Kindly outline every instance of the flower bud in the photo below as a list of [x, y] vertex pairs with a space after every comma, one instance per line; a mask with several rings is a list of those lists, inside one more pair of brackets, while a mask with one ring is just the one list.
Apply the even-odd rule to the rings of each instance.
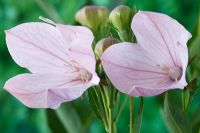
[[108, 24], [109, 11], [106, 7], [100, 6], [86, 6], [84, 7], [78, 11], [75, 17], [76, 21], [77, 21], [82, 25], [89, 27], [91, 30], [95, 32], [101, 28], [101, 26], [104, 26]]
[[119, 31], [123, 31], [129, 29], [130, 29], [131, 21], [132, 21], [133, 13], [131, 9], [132, 8], [130, 8], [127, 6], [121, 5], [119, 6], [112, 10], [112, 11], [109, 16], [109, 20], [110, 22], [113, 26], [115, 28]]
[[107, 37], [109, 38], [105, 38], [101, 40], [96, 44], [95, 51], [96, 55], [98, 55], [98, 57], [102, 57], [101, 56], [106, 49], [110, 46], [114, 44], [119, 43], [119, 40], [116, 39], [112, 37]]

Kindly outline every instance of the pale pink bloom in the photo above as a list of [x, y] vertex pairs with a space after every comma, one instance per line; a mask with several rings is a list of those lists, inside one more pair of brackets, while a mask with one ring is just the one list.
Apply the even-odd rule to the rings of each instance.
[[100, 80], [95, 71], [95, 67], [96, 61], [91, 47], [93, 39], [93, 34], [88, 28], [80, 26], [72, 26], [68, 25], [56, 24], [53, 26], [49, 24], [37, 22], [32, 22], [19, 25], [7, 31], [6, 32], [6, 40], [8, 49], [12, 57], [17, 64], [28, 69], [32, 73], [27, 73], [18, 75], [12, 78], [7, 81], [4, 88], [8, 91], [18, 99], [24, 104], [29, 107], [34, 108], [57, 108], [61, 103], [69, 101], [76, 99], [82, 95], [86, 89], [94, 85], [98, 84]]
[[170, 89], [178, 88], [183, 89], [187, 84], [185, 77], [186, 68], [188, 63], [188, 51], [186, 43], [191, 38], [191, 34], [180, 24], [175, 20], [166, 15], [158, 13], [139, 11], [134, 17], [132, 23], [132, 29], [137, 39], [137, 44], [134, 44], [126, 42], [119, 44], [113, 45], [107, 49], [101, 58], [105, 71], [108, 76], [117, 89], [123, 92], [132, 96], [148, 96], [157, 95], [161, 93]]

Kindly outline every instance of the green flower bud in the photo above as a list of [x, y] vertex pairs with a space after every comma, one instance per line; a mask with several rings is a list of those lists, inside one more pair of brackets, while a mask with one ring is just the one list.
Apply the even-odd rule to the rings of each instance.
[[119, 32], [124, 31], [128, 29], [130, 29], [132, 19], [133, 15], [133, 13], [131, 9], [132, 8], [130, 8], [127, 6], [121, 5], [119, 6], [112, 10], [112, 11], [109, 16], [109, 20], [111, 24], [112, 24], [114, 28], [116, 28]]
[[102, 57], [101, 56], [106, 49], [110, 46], [114, 44], [119, 43], [119, 40], [116, 39], [112, 37], [107, 37], [109, 38], [105, 38], [99, 41], [96, 45], [95, 49], [95, 53], [98, 57]]
[[105, 7], [101, 6], [86, 6], [84, 7], [78, 11], [75, 17], [76, 21], [78, 21], [80, 24], [88, 27], [94, 32], [98, 31], [103, 26], [107, 25], [108, 23], [109, 14], [109, 10]]

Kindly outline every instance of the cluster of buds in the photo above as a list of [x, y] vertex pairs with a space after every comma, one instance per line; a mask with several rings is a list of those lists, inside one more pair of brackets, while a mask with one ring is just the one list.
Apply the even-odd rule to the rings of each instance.
[[119, 40], [112, 37], [107, 37], [109, 38], [105, 38], [99, 41], [96, 45], [95, 50], [95, 54], [99, 57], [101, 57], [104, 51], [109, 47], [114, 44], [116, 44], [120, 42]]
[[75, 17], [76, 21], [77, 21], [82, 25], [87, 26], [89, 28], [95, 33], [106, 29], [108, 25], [109, 10], [105, 7], [101, 6], [86, 6], [84, 7], [78, 11]]
[[87, 6], [78, 11], [75, 17], [78, 22], [82, 25], [89, 27], [94, 33], [105, 33], [103, 34], [105, 35], [101, 35], [101, 38], [106, 36], [105, 34], [108, 33], [109, 26], [109, 22], [111, 24], [114, 29], [116, 29], [121, 40], [126, 41], [131, 41], [130, 36], [132, 36], [132, 31], [130, 30], [131, 20], [132, 22], [133, 13], [132, 9], [127, 6], [121, 5], [112, 10], [110, 14], [109, 15], [109, 11], [106, 7], [96, 6]]
[[127, 6], [124, 6], [122, 5], [117, 7], [110, 13], [109, 18], [109, 22], [111, 23], [118, 33], [121, 40], [126, 41], [130, 41], [130, 36], [132, 36], [130, 28], [131, 27], [131, 23], [133, 15], [133, 13], [132, 9]]

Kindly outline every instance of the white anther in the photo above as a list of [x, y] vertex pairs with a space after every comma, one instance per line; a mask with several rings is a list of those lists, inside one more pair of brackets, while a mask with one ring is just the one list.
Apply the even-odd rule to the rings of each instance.
[[88, 82], [92, 79], [92, 74], [87, 71], [86, 69], [82, 68], [81, 68], [79, 72], [80, 76], [80, 77], [82, 81], [87, 83]]
[[54, 25], [55, 25], [57, 24], [53, 21], [49, 19], [42, 16], [39, 16], [39, 19], [47, 23]]
[[172, 80], [177, 82], [179, 79], [180, 81], [180, 79], [182, 75], [182, 69], [179, 67], [170, 67], [168, 73], [169, 78]]

